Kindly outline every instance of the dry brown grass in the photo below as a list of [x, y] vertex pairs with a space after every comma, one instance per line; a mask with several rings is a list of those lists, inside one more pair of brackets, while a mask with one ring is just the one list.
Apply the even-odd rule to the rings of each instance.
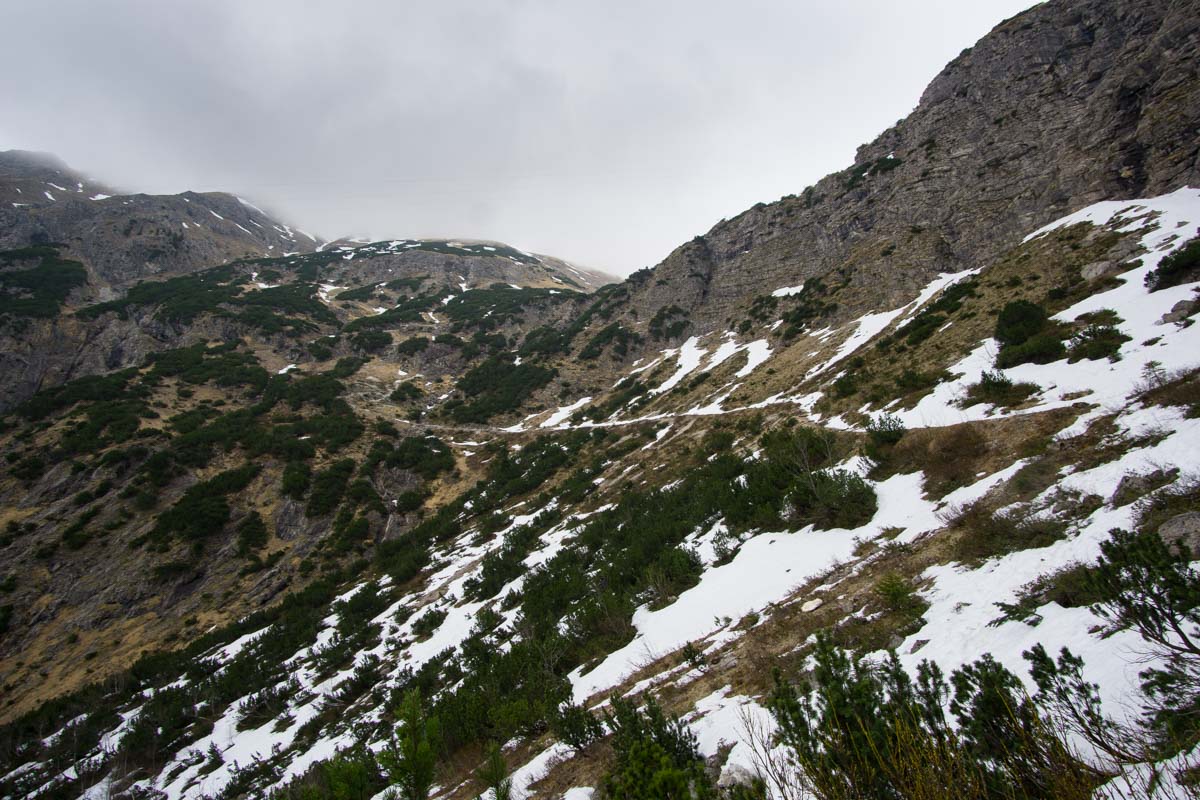
[[1152, 373], [1143, 383], [1143, 390], [1138, 396], [1145, 403], [1163, 406], [1186, 407], [1188, 416], [1200, 416], [1200, 369], [1193, 369], [1174, 374]]
[[974, 482], [980, 474], [994, 472], [1029, 454], [1030, 450], [1043, 447], [1050, 436], [1070, 424], [1082, 409], [1059, 409], [1051, 411], [980, 421], [939, 428], [925, 428], [909, 431], [895, 446], [880, 470], [880, 475], [887, 475], [923, 471], [925, 475], [925, 490], [931, 497], [940, 498], [954, 489]]

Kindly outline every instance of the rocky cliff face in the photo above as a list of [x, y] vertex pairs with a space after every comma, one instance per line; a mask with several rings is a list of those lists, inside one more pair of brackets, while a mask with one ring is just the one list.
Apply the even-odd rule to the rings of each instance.
[[818, 277], [825, 283], [828, 304], [838, 303], [834, 318], [851, 318], [866, 309], [892, 307], [937, 274], [982, 265], [1042, 223], [1101, 198], [1148, 196], [1200, 182], [1200, 80], [1200, 42], [1195, 21], [1200, 3], [1166, 0], [1132, 3], [1092, 0], [1087, 2], [1042, 4], [1007, 21], [948, 65], [929, 85], [914, 112], [858, 151], [854, 164], [798, 194], [753, 208], [671, 253], [633, 300], [643, 319], [666, 304], [686, 307], [698, 332], [738, 322], [753, 297]]

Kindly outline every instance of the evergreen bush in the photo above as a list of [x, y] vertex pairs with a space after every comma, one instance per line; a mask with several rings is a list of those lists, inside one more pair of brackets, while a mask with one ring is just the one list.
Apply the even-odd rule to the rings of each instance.
[[1164, 257], [1155, 268], [1146, 275], [1145, 284], [1152, 293], [1196, 279], [1200, 274], [1200, 236], [1190, 240], [1177, 250]]

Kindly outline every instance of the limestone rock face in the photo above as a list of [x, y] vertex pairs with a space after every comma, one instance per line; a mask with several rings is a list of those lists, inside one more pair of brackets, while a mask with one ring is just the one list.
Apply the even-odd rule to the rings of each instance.
[[980, 266], [1045, 223], [1100, 199], [1147, 197], [1200, 182], [1197, 130], [1200, 125], [1199, 3], [1162, 0], [1134, 3], [1088, 0], [1044, 3], [1006, 21], [948, 65], [929, 85], [914, 112], [858, 151], [854, 164], [796, 195], [754, 207], [678, 248], [638, 286], [632, 300], [643, 321], [666, 305], [678, 305], [689, 314], [696, 334], [738, 323], [752, 298], [818, 278], [825, 284], [833, 321], [900, 305], [938, 273]]
[[0, 326], [0, 410], [7, 410], [41, 389], [59, 385], [73, 379], [143, 364], [150, 354], [168, 348], [186, 346], [202, 341], [230, 341], [240, 337], [242, 330], [229, 320], [206, 318], [180, 329], [149, 318], [132, 317], [122, 320], [111, 314], [94, 321], [66, 314], [48, 320], [32, 320], [15, 329]]

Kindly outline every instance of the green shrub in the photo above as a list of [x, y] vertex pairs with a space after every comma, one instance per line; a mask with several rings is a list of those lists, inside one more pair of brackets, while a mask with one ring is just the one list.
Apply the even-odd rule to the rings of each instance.
[[1082, 359], [1097, 360], [1105, 357], [1115, 361], [1119, 356], [1119, 351], [1122, 344], [1132, 339], [1113, 325], [1092, 323], [1072, 337], [1068, 351], [1069, 361], [1073, 363]]
[[434, 782], [436, 766], [441, 745], [441, 730], [437, 717], [427, 717], [424, 711], [420, 692], [414, 689], [408, 692], [396, 713], [399, 723], [389, 745], [379, 754], [379, 761], [386, 769], [394, 786], [398, 787], [400, 800], [427, 800]]
[[289, 461], [284, 468], [281, 481], [281, 490], [284, 495], [295, 500], [302, 500], [307, 492], [311, 479], [311, 467], [304, 461]]
[[235, 320], [261, 329], [267, 333], [285, 332], [292, 336], [318, 329], [314, 322], [285, 315], [297, 314], [322, 323], [337, 324], [337, 318], [316, 296], [316, 287], [310, 283], [298, 282], [266, 289], [243, 292], [243, 279], [233, 265], [223, 265], [187, 275], [174, 277], [159, 281], [143, 281], [130, 288], [124, 298], [88, 307], [78, 312], [82, 316], [93, 318], [107, 312], [114, 312], [124, 319], [130, 307], [154, 307], [156, 320], [176, 324], [187, 324], [204, 314]]
[[[779, 739], [800, 775], [801, 787], [818, 799], [942, 797], [950, 786], [956, 798], [1032, 800], [1046, 798], [1085, 800], [1095, 787], [1096, 773], [1078, 759], [1045, 721], [1023, 690], [1020, 680], [988, 654], [954, 672], [948, 685], [936, 663], [921, 662], [915, 680], [907, 674], [894, 653], [880, 664], [836, 649], [828, 633], [817, 636], [811, 682], [805, 680], [798, 689], [780, 679], [767, 704], [779, 727]], [[947, 698], [957, 724], [948, 722], [944, 708]]]
[[492, 791], [492, 800], [512, 800], [512, 782], [500, 746], [494, 742], [488, 749], [488, 755], [478, 774], [479, 780]]
[[429, 310], [439, 303], [447, 295], [439, 293], [437, 294], [423, 294], [410, 298], [401, 300], [393, 307], [382, 313], [358, 318], [346, 323], [341, 332], [348, 334], [361, 330], [394, 328], [397, 324], [422, 322], [422, 312]]
[[268, 533], [261, 516], [257, 511], [253, 511], [237, 526], [237, 548], [239, 555], [246, 556], [263, 547], [268, 542]]
[[326, 469], [319, 472], [313, 477], [311, 490], [305, 512], [308, 517], [321, 517], [333, 512], [341, 502], [347, 483], [354, 471], [356, 465], [353, 459], [342, 459], [333, 463]]
[[908, 346], [915, 346], [926, 340], [945, 324], [947, 318], [941, 314], [925, 311], [898, 329], [893, 338], [897, 339], [903, 338]]
[[526, 356], [538, 354], [549, 354], [565, 352], [569, 343], [565, 335], [556, 329], [547, 326], [543, 326], [534, 329], [528, 333], [522, 343], [519, 351], [521, 355]]
[[[1099, 597], [1089, 608], [1105, 622], [1102, 636], [1130, 629], [1138, 634], [1145, 647], [1141, 660], [1153, 665], [1139, 673], [1146, 702], [1143, 714], [1159, 759], [1192, 750], [1200, 741], [1200, 722], [1197, 717], [1200, 701], [1200, 648], [1196, 643], [1200, 628], [1200, 573], [1193, 567], [1193, 555], [1181, 541], [1169, 545], [1155, 532], [1132, 533], [1113, 529], [1109, 539], [1101, 544], [1101, 556], [1089, 574], [1090, 590]], [[1064, 658], [1071, 661], [1070, 653], [1064, 650]], [[1045, 692], [1045, 681], [1038, 681]]]
[[436, 608], [430, 608], [427, 612], [412, 622], [412, 633], [419, 639], [423, 639], [432, 635], [438, 628], [448, 615], [447, 610]]
[[612, 323], [601, 330], [579, 351], [578, 358], [586, 360], [593, 359], [599, 356], [607, 346], [611, 344], [611, 355], [615, 358], [622, 358], [628, 353], [630, 346], [636, 345], [641, 338], [618, 323]]
[[306, 348], [310, 355], [318, 361], [325, 361], [333, 357], [333, 352], [326, 342], [318, 340], [311, 343]]
[[998, 406], [1009, 407], [1018, 405], [1037, 393], [1038, 388], [1035, 384], [1027, 382], [1014, 383], [1000, 370], [982, 372], [979, 382], [967, 386], [965, 395], [960, 402], [961, 407], [965, 408], [981, 403], [987, 403]]
[[916, 588], [910, 580], [896, 572], [888, 572], [878, 580], [873, 591], [886, 610], [896, 613], [908, 615], [918, 615], [927, 607], [927, 603], [917, 594]]
[[87, 376], [39, 392], [15, 408], [15, 413], [31, 421], [38, 421], [81, 402], [97, 402], [114, 401], [145, 397], [149, 392], [143, 387], [130, 385], [132, 380], [138, 375], [138, 370], [132, 368], [104, 375]]
[[69, 549], [76, 550], [81, 549], [92, 538], [87, 529], [88, 524], [100, 513], [100, 508], [93, 508], [83, 513], [73, 521], [71, 525], [64, 529], [62, 536], [63, 541]]
[[451, 418], [458, 422], [483, 423], [498, 415], [515, 411], [536, 391], [550, 382], [557, 374], [555, 370], [527, 363], [514, 365], [512, 355], [505, 354], [491, 356], [465, 374], [458, 384], [458, 388], [469, 400], [447, 403], [445, 407]]
[[198, 545], [207, 538], [222, 531], [232, 512], [224, 496], [241, 491], [258, 475], [260, 468], [257, 464], [246, 464], [241, 467], [223, 472], [206, 481], [199, 482], [188, 489], [180, 499], [168, 510], [160, 514], [148, 537], [159, 541], [179, 536]]
[[906, 427], [901, 419], [894, 415], [885, 413], [871, 419], [866, 426], [866, 431], [871, 444], [878, 448], [882, 448], [895, 445], [903, 438], [907, 431]]
[[868, 482], [855, 473], [840, 469], [814, 470], [801, 477], [789, 499], [794, 508], [793, 520], [811, 523], [818, 530], [837, 528], [853, 529], [865, 524], [871, 520], [878, 508], [878, 501], [874, 490]]
[[907, 430], [900, 418], [893, 415], [884, 413], [869, 420], [866, 429], [867, 437], [864, 447], [864, 454], [872, 463], [873, 469], [882, 469], [890, 461], [897, 446], [904, 437]]
[[379, 287], [377, 284], [371, 283], [356, 288], [339, 291], [334, 298], [337, 302], [354, 301], [366, 302], [376, 299], [376, 293]]
[[996, 366], [1002, 369], [1025, 363], [1046, 364], [1066, 356], [1066, 348], [1057, 333], [1056, 326], [1052, 325], [1047, 311], [1043, 307], [1026, 300], [1017, 300], [1009, 303], [999, 312], [995, 329], [994, 336], [1002, 345], [996, 359]]
[[[686, 318], [686, 311], [674, 304], [658, 308], [649, 323], [648, 329], [654, 339], [671, 339], [679, 337], [690, 323]], [[684, 317], [684, 319], [673, 319], [678, 317]]]
[[403, 513], [417, 511], [423, 507], [426, 496], [424, 492], [417, 490], [409, 490], [399, 494], [395, 499], [394, 509], [398, 512]]
[[507, 322], [519, 321], [529, 305], [568, 302], [579, 295], [573, 292], [530, 288], [516, 289], [504, 284], [493, 284], [485, 289], [471, 289], [455, 296], [443, 306], [443, 310], [453, 323], [453, 330], [457, 332], [472, 327], [482, 331], [494, 330]]
[[1018, 512], [994, 513], [981, 501], [962, 508], [952, 522], [952, 526], [963, 531], [952, 551], [953, 558], [963, 562], [970, 563], [1023, 550], [1049, 546], [1066, 535], [1066, 524], [1052, 517], [1021, 516]]
[[857, 394], [860, 389], [860, 377], [855, 373], [851, 371], [847, 371], [838, 377], [833, 383], [834, 396], [838, 398], [846, 398]]
[[201, 342], [190, 347], [160, 352], [150, 356], [146, 362], [154, 366], [148, 377], [153, 381], [165, 377], [178, 377], [183, 382], [194, 385], [211, 382], [219, 386], [247, 386], [257, 393], [264, 390], [270, 377], [253, 353], [237, 351], [238, 343], [210, 347]]
[[350, 377], [358, 372], [359, 369], [366, 363], [366, 359], [355, 357], [345, 357], [339, 359], [332, 369], [328, 370], [325, 374], [331, 378], [338, 379]]
[[616, 761], [603, 780], [605, 796], [614, 800], [686, 800], [713, 797], [714, 789], [704, 767], [704, 760], [698, 749], [697, 739], [688, 726], [676, 718], [668, 717], [653, 698], [647, 698], [644, 709], [640, 711], [632, 700], [614, 696], [610, 701], [611, 710], [605, 716], [613, 735], [612, 744]]
[[994, 626], [1007, 621], [1021, 621], [1035, 624], [1041, 619], [1035, 614], [1038, 608], [1052, 602], [1066, 608], [1076, 608], [1085, 607], [1105, 599], [1097, 589], [1092, 566], [1076, 562], [1038, 578], [1023, 586], [1018, 593], [1015, 604], [999, 602], [995, 604], [1003, 613], [1001, 617], [989, 624]]
[[1027, 300], [1015, 300], [1005, 305], [998, 315], [993, 337], [1003, 345], [1020, 345], [1047, 328], [1049, 320], [1048, 312], [1042, 307]]
[[0, 271], [0, 316], [48, 318], [57, 316], [73, 290], [87, 283], [87, 273], [81, 263], [60, 257], [56, 245], [36, 245], [22, 249], [0, 252], [0, 263], [6, 266], [36, 260], [40, 263], [29, 269]]
[[781, 335], [786, 340], [793, 338], [808, 327], [813, 322], [837, 310], [837, 304], [823, 299], [832, 293], [821, 278], [811, 278], [805, 281], [799, 294], [783, 299], [793, 307], [779, 315], [784, 324]]
[[1200, 274], [1200, 237], [1196, 237], [1162, 259], [1154, 270], [1148, 273], [1145, 279], [1145, 284], [1151, 292], [1173, 287], [1197, 278]]
[[943, 290], [935, 301], [923, 309], [914, 317], [891, 334], [879, 339], [876, 346], [884, 350], [903, 340], [907, 346], [913, 347], [926, 340], [944, 325], [949, 315], [958, 311], [969, 297], [975, 297], [977, 284], [973, 278], [952, 285]]
[[556, 709], [550, 721], [551, 730], [560, 741], [570, 746], [578, 752], [581, 752], [604, 735], [603, 725], [586, 707], [572, 703], [566, 703]]
[[39, 478], [45, 473], [47, 466], [45, 460], [37, 454], [31, 454], [20, 458], [9, 471], [17, 479], [27, 483], [31, 483]]
[[929, 371], [919, 371], [905, 368], [895, 379], [896, 390], [903, 396], [917, 392], [922, 392], [935, 386], [947, 377], [947, 372], [943, 370]]
[[389, 396], [393, 402], [404, 402], [412, 400], [417, 400], [424, 396], [425, 392], [411, 381], [407, 381], [400, 384], [393, 390]]
[[427, 480], [433, 480], [439, 475], [455, 468], [455, 460], [450, 448], [444, 441], [433, 436], [401, 438], [390, 450], [381, 449], [383, 463], [390, 467], [411, 470]]
[[1038, 333], [1020, 344], [1014, 345], [1006, 345], [1001, 348], [996, 359], [996, 366], [1001, 369], [1005, 369], [1025, 363], [1046, 364], [1064, 358], [1067, 353], [1065, 345], [1057, 335], [1050, 333]]
[[396, 352], [401, 355], [413, 356], [429, 348], [430, 340], [426, 337], [412, 337], [400, 343], [396, 347]]

